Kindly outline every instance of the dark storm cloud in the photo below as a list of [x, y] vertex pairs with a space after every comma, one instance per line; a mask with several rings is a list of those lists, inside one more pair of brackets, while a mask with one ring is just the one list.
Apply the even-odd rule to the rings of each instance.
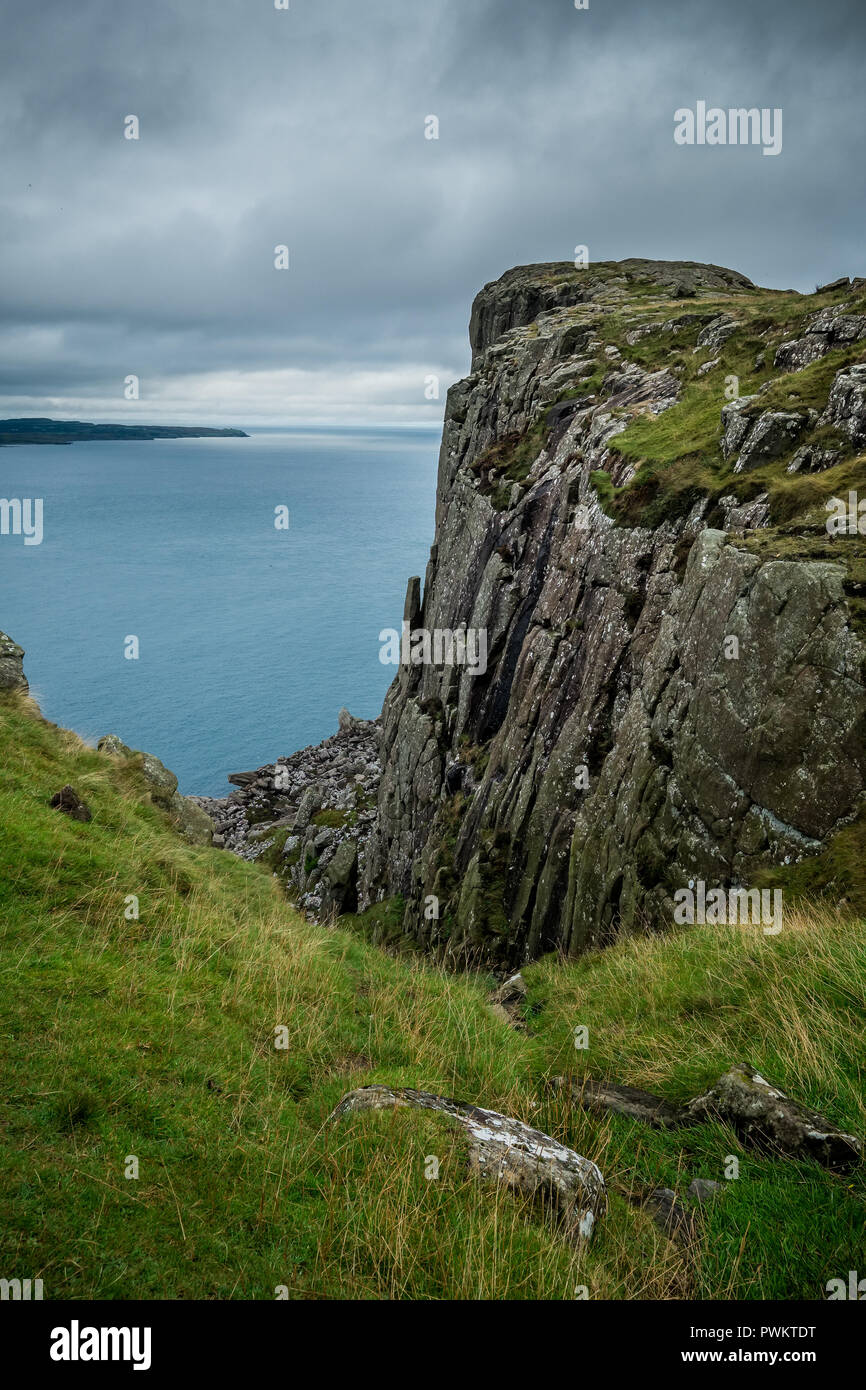
[[[585, 242], [594, 260], [634, 255], [710, 260], [738, 268], [760, 283], [809, 289], [819, 280], [863, 270], [862, 60], [866, 13], [859, 1], [592, 0], [585, 12], [562, 0], [293, 0], [285, 13], [268, 0], [150, 1], [85, 0], [32, 6], [21, 1], [4, 6], [0, 133], [3, 142], [0, 363], [1, 413], [122, 413], [121, 378], [134, 371], [149, 387], [138, 413], [327, 418], [329, 405], [358, 417], [425, 418], [424, 375], [436, 371], [446, 382], [466, 369], [466, 321], [473, 292], [514, 263], [568, 258]], [[700, 99], [711, 105], [783, 108], [784, 151], [774, 159], [753, 148], [681, 148], [673, 142], [673, 112]], [[292, 270], [274, 271], [273, 247], [289, 244]], [[123, 139], [123, 118], [140, 117], [141, 140]], [[427, 114], [440, 118], [440, 140], [423, 139]]]

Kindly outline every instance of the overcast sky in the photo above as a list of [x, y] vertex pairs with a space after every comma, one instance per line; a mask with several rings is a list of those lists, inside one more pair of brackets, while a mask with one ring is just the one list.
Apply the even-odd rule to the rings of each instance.
[[[468, 313], [476, 289], [517, 263], [571, 259], [578, 243], [596, 260], [636, 256], [706, 260], [736, 268], [762, 284], [806, 290], [841, 274], [864, 274], [864, 0], [592, 0], [584, 12], [570, 0], [293, 0], [287, 12], [267, 0], [0, 0], [2, 177], [0, 181], [0, 414], [212, 423], [418, 422], [440, 418], [446, 385], [468, 369]], [[784, 137], [778, 158], [753, 147], [682, 147], [674, 143], [674, 111], [702, 100], [714, 106], [782, 107]], [[425, 401], [425, 377], [441, 376], [442, 401]], [[140, 377], [141, 400], [124, 401], [124, 377]], [[273, 268], [277, 244], [290, 247], [290, 270]], [[127, 115], [140, 119], [140, 140], [123, 138]], [[439, 117], [439, 140], [424, 139], [427, 116]]]

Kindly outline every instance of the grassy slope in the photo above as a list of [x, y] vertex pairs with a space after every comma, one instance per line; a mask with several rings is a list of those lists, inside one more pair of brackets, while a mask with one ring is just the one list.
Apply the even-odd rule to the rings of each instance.
[[[532, 1036], [517, 1034], [488, 1013], [485, 978], [447, 976], [426, 962], [391, 957], [351, 933], [312, 927], [299, 919], [261, 868], [182, 843], [146, 799], [136, 776], [35, 717], [24, 700], [0, 697], [0, 860], [0, 952], [3, 1064], [0, 1085], [0, 1265], [6, 1277], [43, 1277], [47, 1297], [271, 1298], [280, 1283], [295, 1297], [406, 1298], [570, 1298], [582, 1283], [593, 1297], [822, 1297], [825, 1280], [864, 1265], [865, 1180], [744, 1153], [732, 1135], [710, 1124], [674, 1138], [623, 1121], [568, 1114], [543, 1085], [547, 1075], [581, 1068], [683, 1097], [710, 1082], [732, 1060], [745, 1060], [858, 1132], [863, 1132], [865, 924], [803, 917], [776, 940], [725, 929], [630, 943], [568, 965], [551, 958], [529, 968]], [[547, 1129], [599, 1162], [611, 1187], [611, 1210], [588, 1254], [570, 1250], [537, 1213], [464, 1177], [459, 1142], [446, 1122], [416, 1113], [358, 1117], [333, 1130], [323, 1122], [346, 1089], [375, 1080], [425, 1087], [510, 1111]], [[653, 1186], [721, 1175], [726, 1154], [740, 1155], [741, 1176], [708, 1213], [701, 1250], [693, 1262], [664, 1238], [632, 1201]], [[83, 826], [48, 808], [48, 797], [67, 780], [89, 801], [95, 819]], [[590, 1026], [590, 1051], [575, 1052], [571, 1034], [579, 1022]], [[424, 1179], [424, 1160], [433, 1153], [442, 1161], [439, 1181]], [[140, 897], [140, 920], [123, 916], [128, 893]], [[288, 1027], [289, 1050], [274, 1050], [274, 1027]], [[138, 1181], [123, 1177], [126, 1155], [141, 1163]]]

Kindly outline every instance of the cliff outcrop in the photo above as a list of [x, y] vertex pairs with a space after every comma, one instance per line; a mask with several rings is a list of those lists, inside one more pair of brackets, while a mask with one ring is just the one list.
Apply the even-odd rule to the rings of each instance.
[[[383, 708], [378, 813], [361, 888], [361, 904], [395, 893], [406, 899], [404, 929], [427, 945], [448, 943], [513, 963], [554, 947], [574, 952], [609, 942], [620, 933], [672, 920], [673, 892], [691, 881], [752, 885], [769, 869], [821, 854], [838, 830], [858, 816], [866, 786], [862, 536], [828, 534], [826, 501], [866, 481], [862, 457], [864, 284], [844, 284], [823, 299], [760, 290], [723, 268], [631, 262], [590, 269], [541, 265], [511, 272], [481, 292], [472, 310], [473, 371], [449, 392], [439, 469], [435, 542], [413, 628], [487, 630], [487, 670], [429, 664], [402, 667]], [[825, 467], [794, 485], [791, 466], [806, 447]], [[789, 370], [790, 343], [816, 337], [812, 363]], [[724, 431], [723, 411], [735, 391], [742, 432], [735, 442]]]
[[[377, 728], [378, 759], [366, 758], [377, 800], [358, 831], [344, 825], [324, 848], [330, 854], [359, 835], [347, 894], [330, 894], [300, 824], [287, 876], [312, 909], [342, 901], [362, 910], [384, 899], [403, 899], [403, 932], [423, 946], [512, 965], [554, 948], [574, 953], [673, 920], [674, 893], [693, 882], [751, 888], [833, 855], [840, 834], [862, 825], [866, 764], [863, 620], [866, 571], [856, 496], [866, 497], [866, 298], [864, 281], [841, 281], [811, 296], [759, 289], [743, 276], [720, 267], [633, 260], [579, 269], [567, 264], [518, 267], [480, 291], [471, 315], [472, 371], [449, 391], [439, 466], [435, 538], [423, 587], [409, 580], [403, 630], [419, 635], [418, 660], [400, 666]], [[824, 877], [838, 897], [850, 889], [836, 862]], [[484, 634], [485, 660], [464, 660], [473, 635]], [[833, 498], [855, 521], [830, 527]], [[277, 765], [256, 774], [264, 800]]]

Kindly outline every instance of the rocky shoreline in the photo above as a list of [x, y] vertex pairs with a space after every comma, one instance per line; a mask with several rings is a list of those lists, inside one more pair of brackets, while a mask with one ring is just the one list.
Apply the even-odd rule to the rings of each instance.
[[325, 920], [340, 913], [358, 910], [357, 885], [366, 863], [367, 844], [376, 818], [376, 800], [381, 772], [379, 748], [380, 721], [356, 719], [344, 708], [339, 715], [339, 731], [324, 741], [252, 771], [231, 774], [228, 780], [237, 788], [224, 799], [193, 797], [214, 823], [214, 846], [225, 848], [247, 860], [265, 859], [274, 869], [301, 910], [313, 918]]

